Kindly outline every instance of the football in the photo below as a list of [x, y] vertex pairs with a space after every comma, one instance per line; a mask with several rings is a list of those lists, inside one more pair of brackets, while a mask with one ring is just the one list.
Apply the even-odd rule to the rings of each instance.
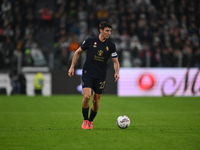
[[124, 115], [122, 115], [118, 117], [116, 123], [119, 128], [124, 129], [128, 128], [130, 124], [130, 120], [128, 116]]

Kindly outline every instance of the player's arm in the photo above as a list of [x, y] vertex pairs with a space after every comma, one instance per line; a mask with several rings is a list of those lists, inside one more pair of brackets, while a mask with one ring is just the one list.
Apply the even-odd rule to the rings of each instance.
[[115, 74], [114, 75], [115, 81], [113, 82], [116, 82], [119, 78], [119, 69], [120, 67], [119, 62], [117, 56], [116, 58], [112, 58], [114, 65]]
[[74, 75], [74, 67], [80, 55], [83, 50], [82, 50], [80, 46], [75, 52], [73, 58], [72, 57], [72, 62], [70, 68], [68, 72], [69, 77], [72, 77], [70, 76]]

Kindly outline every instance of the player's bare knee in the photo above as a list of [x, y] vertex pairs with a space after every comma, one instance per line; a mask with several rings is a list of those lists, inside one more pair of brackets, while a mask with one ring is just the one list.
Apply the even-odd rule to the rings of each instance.
[[96, 102], [97, 101], [93, 99], [92, 101], [94, 105]]
[[90, 95], [84, 95], [84, 99], [87, 101], [89, 101], [91, 97]]
[[93, 101], [93, 104], [95, 104], [99, 103], [99, 100], [95, 99], [91, 100]]

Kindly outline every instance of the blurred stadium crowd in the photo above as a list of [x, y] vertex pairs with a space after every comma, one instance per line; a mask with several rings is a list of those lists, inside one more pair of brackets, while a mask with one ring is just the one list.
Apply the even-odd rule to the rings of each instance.
[[[16, 68], [18, 65], [23, 66], [48, 66], [53, 60], [54, 68], [67, 69], [69, 65], [74, 52], [87, 37], [99, 34], [98, 26], [99, 22], [103, 20], [109, 21], [113, 27], [112, 33], [110, 38], [116, 44], [121, 67], [200, 67], [200, 18], [200, 5], [199, 0], [1, 0], [0, 25], [0, 70]], [[38, 33], [41, 35], [47, 33], [53, 35], [53, 44], [47, 40], [45, 42], [52, 47], [53, 51], [48, 50], [44, 51], [42, 47], [38, 44], [40, 39]], [[82, 53], [76, 67], [81, 68], [86, 55]], [[50, 53], [54, 55], [51, 60], [48, 56]], [[44, 5], [39, 6], [39, 3]]]

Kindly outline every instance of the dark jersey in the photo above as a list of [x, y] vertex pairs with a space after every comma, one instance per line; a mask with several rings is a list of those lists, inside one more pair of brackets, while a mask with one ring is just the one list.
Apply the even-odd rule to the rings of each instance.
[[82, 43], [81, 48], [83, 50], [87, 50], [87, 57], [83, 67], [83, 73], [87, 73], [92, 77], [96, 79], [105, 79], [106, 77], [107, 66], [107, 62], [110, 57], [114, 58], [117, 57], [116, 48], [114, 43], [108, 39], [104, 42], [102, 42], [100, 41], [98, 36], [93, 37], [89, 38], [88, 38]]

